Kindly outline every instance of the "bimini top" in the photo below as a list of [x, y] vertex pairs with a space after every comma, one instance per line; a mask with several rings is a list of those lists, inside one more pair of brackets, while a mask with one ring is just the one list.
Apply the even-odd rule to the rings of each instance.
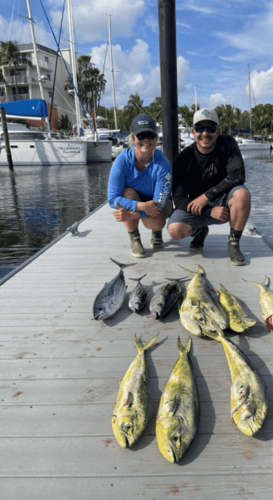
[[46, 101], [42, 99], [28, 99], [24, 100], [2, 103], [0, 103], [0, 108], [4, 106], [6, 114], [10, 117], [35, 118], [43, 118], [48, 116]]

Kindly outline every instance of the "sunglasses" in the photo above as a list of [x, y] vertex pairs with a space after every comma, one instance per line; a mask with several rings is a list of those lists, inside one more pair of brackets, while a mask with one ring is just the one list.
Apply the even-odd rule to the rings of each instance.
[[149, 140], [154, 140], [156, 136], [157, 135], [151, 132], [142, 132], [138, 134], [136, 134], [137, 139], [141, 141], [147, 138]]
[[215, 133], [218, 127], [215, 125], [195, 125], [194, 128], [197, 133], [201, 133], [205, 131], [205, 130], [209, 133]]

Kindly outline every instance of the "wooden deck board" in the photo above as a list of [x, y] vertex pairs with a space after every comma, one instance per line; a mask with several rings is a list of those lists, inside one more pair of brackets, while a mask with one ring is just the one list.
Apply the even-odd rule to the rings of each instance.
[[[272, 497], [273, 381], [273, 337], [264, 326], [258, 301], [259, 290], [245, 283], [242, 277], [260, 284], [266, 275], [273, 278], [273, 252], [260, 236], [243, 235], [241, 246], [247, 258], [247, 265], [240, 268], [231, 265], [227, 257], [227, 225], [210, 229], [203, 253], [189, 253], [189, 238], [181, 242], [172, 242], [164, 228], [165, 248], [156, 252], [150, 249], [150, 231], [140, 227], [143, 244], [147, 249], [146, 259], [133, 259], [129, 252], [129, 239], [122, 224], [115, 223], [110, 209], [105, 205], [81, 223], [79, 238], [68, 234], [0, 287], [0, 384], [1, 500], [30, 500], [55, 498], [60, 500], [120, 498], [134, 500], [141, 497], [157, 500], [182, 496], [193, 500], [238, 498], [268, 500]], [[154, 320], [147, 307], [139, 316], [130, 312], [126, 302], [114, 318], [101, 322], [94, 321], [92, 310], [95, 297], [105, 283], [114, 277], [120, 270], [109, 258], [132, 266], [124, 268], [128, 296], [136, 283], [128, 279], [147, 274], [143, 281], [149, 292], [149, 297], [167, 278], [189, 276], [179, 265], [195, 271], [201, 263], [212, 287], [218, 289], [221, 282], [241, 300], [257, 319], [257, 325], [242, 335], [227, 334], [245, 353], [262, 376], [268, 389], [270, 408], [265, 426], [255, 438], [244, 436], [230, 420], [230, 374], [222, 346], [215, 341], [194, 338], [191, 356], [199, 393], [201, 408], [200, 424], [196, 438], [188, 452], [178, 465], [169, 464], [159, 453], [155, 436], [155, 416], [161, 394], [178, 357], [177, 336], [185, 344], [189, 335], [179, 321], [177, 306], [161, 321]], [[153, 417], [144, 434], [132, 450], [121, 450], [112, 433], [111, 417], [120, 379], [136, 354], [133, 337], [135, 333], [146, 342], [159, 332], [158, 344], [146, 354], [154, 410]]]

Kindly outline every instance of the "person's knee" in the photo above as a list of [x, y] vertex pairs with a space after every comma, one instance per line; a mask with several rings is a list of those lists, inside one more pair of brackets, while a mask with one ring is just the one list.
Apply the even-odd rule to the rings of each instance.
[[138, 194], [137, 191], [136, 192], [133, 188], [127, 187], [126, 187], [123, 192], [123, 197], [124, 197], [128, 199], [134, 200], [138, 200], [139, 202], [140, 198]]
[[189, 227], [188, 231], [186, 227], [184, 224], [180, 223], [170, 223], [167, 229], [170, 235], [173, 239], [177, 240], [182, 239], [187, 236], [189, 236], [192, 231], [192, 230], [189, 225], [188, 229]]
[[249, 192], [246, 189], [242, 188], [235, 191], [235, 192], [230, 200], [229, 204], [229, 208], [231, 208], [235, 206], [239, 209], [243, 209], [248, 210], [250, 207], [250, 196]]

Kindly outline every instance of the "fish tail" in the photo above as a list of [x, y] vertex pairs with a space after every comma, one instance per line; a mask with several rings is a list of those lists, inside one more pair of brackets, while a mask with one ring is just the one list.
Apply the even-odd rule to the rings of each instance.
[[266, 276], [265, 275], [265, 279], [263, 284], [258, 284], [250, 281], [243, 278], [241, 279], [244, 281], [258, 288], [261, 288], [263, 286], [268, 286], [269, 282], [269, 278]]
[[190, 274], [194, 276], [197, 274], [202, 275], [206, 274], [205, 273], [204, 269], [203, 268], [199, 263], [198, 266], [198, 270], [197, 272], [193, 271], [190, 270], [180, 265], [178, 266], [180, 267]]
[[148, 273], [145, 274], [139, 278], [128, 278], [131, 280], [140, 282], [147, 274]]
[[186, 353], [189, 353], [191, 349], [192, 341], [191, 337], [189, 337], [187, 342], [186, 347], [183, 346], [180, 340], [180, 336], [179, 338], [178, 336], [177, 343], [178, 350], [181, 356], [186, 350]]
[[139, 354], [143, 353], [151, 347], [153, 347], [152, 346], [157, 338], [158, 338], [159, 334], [156, 334], [146, 345], [142, 345], [138, 339], [137, 338], [136, 334], [135, 333], [134, 339], [136, 348]]
[[122, 269], [126, 267], [126, 264], [120, 263], [112, 258], [110, 256], [110, 259]]

